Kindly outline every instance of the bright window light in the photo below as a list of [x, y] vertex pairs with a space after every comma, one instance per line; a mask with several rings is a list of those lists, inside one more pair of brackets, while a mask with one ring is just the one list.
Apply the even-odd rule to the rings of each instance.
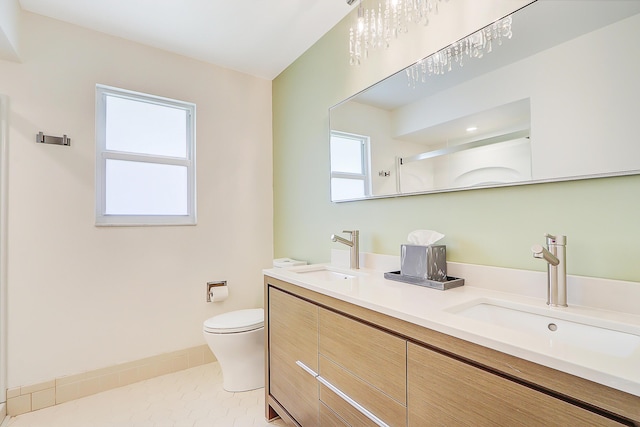
[[195, 108], [194, 104], [98, 85], [96, 91], [97, 104], [96, 113], [96, 174], [96, 225], [187, 225], [196, 223], [195, 198]]
[[332, 131], [330, 141], [331, 163], [331, 201], [337, 201], [355, 199], [366, 197], [370, 194], [371, 183], [369, 171], [369, 137], [360, 135], [346, 133], [342, 132]]

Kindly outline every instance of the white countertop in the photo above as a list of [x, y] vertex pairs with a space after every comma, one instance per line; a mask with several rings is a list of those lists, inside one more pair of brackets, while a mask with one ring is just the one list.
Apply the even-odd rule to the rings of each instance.
[[[546, 304], [546, 273], [449, 263], [449, 275], [465, 278], [465, 286], [442, 291], [385, 279], [384, 271], [394, 271], [392, 261], [359, 270], [340, 269], [346, 273], [355, 274], [355, 278], [340, 280], [318, 280], [295, 272], [318, 267], [312, 266], [266, 269], [264, 274], [331, 297], [496, 350], [565, 372], [623, 391], [640, 396], [640, 345], [630, 354], [616, 355], [594, 342], [592, 350], [551, 341], [543, 336], [530, 335], [455, 314], [457, 306], [471, 305], [476, 302], [497, 302], [515, 307], [521, 306], [543, 315], [562, 318], [576, 322], [586, 318], [600, 326], [609, 326], [638, 337], [640, 343], [640, 316], [638, 312], [640, 283], [625, 282], [569, 276], [569, 308], [549, 308]], [[617, 300], [624, 311], [615, 310]], [[603, 291], [605, 296], [593, 295]], [[584, 303], [594, 303], [590, 307]]]

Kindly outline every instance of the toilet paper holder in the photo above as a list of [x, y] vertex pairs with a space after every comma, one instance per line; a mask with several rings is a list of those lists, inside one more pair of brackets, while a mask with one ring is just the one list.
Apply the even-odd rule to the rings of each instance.
[[211, 282], [207, 282], [206, 291], [206, 302], [211, 302], [210, 293], [211, 289], [217, 287], [223, 286], [227, 286], [227, 281], [213, 281]]

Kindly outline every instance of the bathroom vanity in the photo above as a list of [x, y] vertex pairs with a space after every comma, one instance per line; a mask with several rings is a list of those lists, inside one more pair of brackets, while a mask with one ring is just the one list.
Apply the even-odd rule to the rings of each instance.
[[[384, 425], [393, 426], [457, 425], [599, 425], [640, 425], [640, 394], [635, 387], [638, 365], [629, 383], [616, 387], [615, 375], [581, 374], [594, 369], [573, 368], [571, 361], [552, 363], [519, 346], [514, 335], [514, 346], [501, 344], [492, 338], [495, 328], [481, 324], [476, 331], [467, 327], [475, 323], [470, 319], [460, 319], [445, 308], [473, 300], [493, 298], [498, 293], [469, 286], [447, 291], [440, 291], [384, 280], [381, 272], [327, 269], [308, 275], [275, 269], [265, 271], [266, 393], [265, 400], [266, 418], [271, 420], [279, 416], [289, 425], [313, 426]], [[310, 266], [298, 271], [313, 273]], [[415, 307], [422, 307], [419, 315], [414, 315]], [[405, 314], [399, 312], [399, 307], [408, 307]], [[629, 315], [632, 322], [638, 317]]]

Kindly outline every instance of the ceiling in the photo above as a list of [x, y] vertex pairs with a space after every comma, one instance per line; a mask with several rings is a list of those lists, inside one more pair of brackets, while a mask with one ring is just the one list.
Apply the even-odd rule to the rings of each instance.
[[345, 0], [105, 0], [19, 0], [21, 9], [101, 32], [270, 80], [274, 78], [351, 11]]

